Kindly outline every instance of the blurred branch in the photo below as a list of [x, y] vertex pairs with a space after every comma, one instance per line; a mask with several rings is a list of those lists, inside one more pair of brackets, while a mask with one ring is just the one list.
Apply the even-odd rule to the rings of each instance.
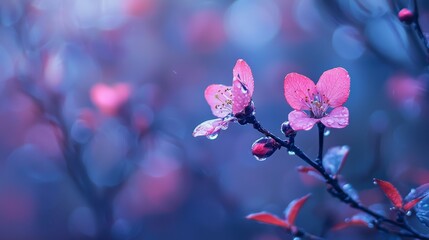
[[[428, 41], [423, 32], [419, 21], [419, 9], [418, 5], [417, 0], [411, 0], [413, 1], [409, 1], [409, 10], [410, 8], [411, 10], [413, 15], [411, 21], [405, 23], [412, 26], [422, 45], [424, 49], [423, 50], [425, 51], [426, 61], [428, 61], [429, 50]], [[405, 9], [401, 6], [399, 1], [391, 1], [394, 6], [396, 11], [399, 13], [400, 9]], [[407, 9], [408, 9], [408, 8], [404, 8]]]
[[[409, 4], [408, 8], [413, 12], [414, 16], [411, 22], [402, 24], [406, 34], [406, 41], [410, 42], [406, 45], [401, 38], [401, 34], [396, 31], [396, 38], [401, 39], [403, 47], [406, 48], [407, 59], [398, 60], [393, 58], [381, 50], [377, 45], [372, 43], [369, 41], [363, 41], [368, 49], [378, 56], [383, 61], [391, 65], [396, 68], [402, 68], [406, 67], [407, 69], [420, 72], [421, 70], [429, 65], [429, 50], [428, 41], [421, 28], [419, 21], [419, 8], [416, 0], [406, 0]], [[317, 1], [317, 4], [328, 13], [327, 15], [337, 22], [343, 22], [340, 24], [348, 24], [358, 29], [361, 33], [365, 33], [366, 23], [352, 17], [351, 10], [345, 10], [342, 6], [341, 8], [340, 0], [334, 1]], [[385, 21], [392, 26], [390, 26], [393, 30], [396, 25], [393, 21], [399, 21], [398, 13], [404, 7], [400, 0], [390, 0], [392, 14], [388, 14], [380, 15], [379, 18], [385, 18]], [[360, 1], [354, 1], [358, 4], [361, 4]], [[392, 49], [392, 51], [396, 51], [398, 49]]]
[[50, 108], [46, 106], [43, 101], [30, 92], [28, 88], [22, 83], [18, 81], [20, 90], [34, 102], [49, 123], [54, 125], [62, 132], [62, 139], [58, 139], [62, 145], [62, 149], [63, 157], [66, 163], [67, 170], [72, 182], [92, 209], [96, 215], [98, 223], [98, 239], [110, 239], [111, 229], [111, 225], [113, 221], [113, 217], [111, 207], [111, 202], [114, 196], [119, 191], [123, 184], [117, 186], [100, 193], [89, 177], [87, 170], [82, 161], [82, 152], [81, 145], [73, 142], [61, 113], [62, 105], [63, 100], [59, 94], [53, 94]]

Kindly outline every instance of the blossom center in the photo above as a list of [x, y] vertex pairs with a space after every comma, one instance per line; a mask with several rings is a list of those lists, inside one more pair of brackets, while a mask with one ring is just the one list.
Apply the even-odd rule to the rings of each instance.
[[311, 112], [312, 117], [317, 118], [321, 118], [325, 116], [327, 111], [329, 107], [329, 99], [327, 99], [325, 95], [321, 95], [318, 93], [314, 94], [312, 94], [313, 100], [307, 101], [306, 102], [306, 103], [309, 108]]
[[221, 90], [219, 89], [215, 95], [215, 97], [220, 103], [215, 105], [215, 108], [219, 110], [221, 113], [228, 112], [228, 113], [232, 112], [232, 106], [233, 102], [232, 99], [232, 95], [231, 88], [230, 89], [229, 87], [223, 90]]

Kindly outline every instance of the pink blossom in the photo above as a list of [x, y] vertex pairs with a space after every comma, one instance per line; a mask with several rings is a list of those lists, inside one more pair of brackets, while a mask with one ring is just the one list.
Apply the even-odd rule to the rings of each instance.
[[250, 105], [254, 89], [254, 83], [251, 70], [247, 63], [242, 59], [238, 59], [233, 70], [233, 82], [232, 86], [226, 86], [219, 84], [214, 84], [207, 87], [205, 91], [205, 98], [211, 108], [213, 115], [219, 118], [206, 121], [196, 127], [193, 132], [193, 137], [202, 136], [206, 136], [212, 139], [216, 138], [219, 131], [227, 129], [230, 122], [237, 120], [235, 115], [244, 111], [246, 107]]
[[110, 115], [115, 115], [120, 107], [129, 99], [131, 93], [131, 89], [129, 85], [125, 83], [118, 83], [112, 86], [107, 85], [102, 83], [97, 83], [91, 88], [90, 95], [91, 99], [94, 104], [99, 110], [105, 114]]
[[306, 77], [297, 73], [291, 73], [286, 75], [284, 83], [285, 98], [294, 111], [290, 112], [288, 116], [291, 127], [295, 130], [310, 130], [316, 123], [321, 122], [327, 127], [336, 128], [343, 128], [347, 126], [349, 122], [349, 112], [347, 108], [342, 106], [349, 97], [350, 89], [350, 78], [348, 72], [342, 68], [335, 68], [324, 72], [315, 86], [313, 81]]

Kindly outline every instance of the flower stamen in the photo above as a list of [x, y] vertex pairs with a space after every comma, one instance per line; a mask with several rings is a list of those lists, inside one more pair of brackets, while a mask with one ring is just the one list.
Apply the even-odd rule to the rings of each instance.
[[231, 88], [227, 88], [223, 90], [224, 91], [218, 90], [217, 94], [215, 94], [215, 98], [221, 103], [215, 105], [215, 108], [220, 110], [221, 113], [226, 112], [232, 112], [232, 103], [233, 105], [232, 99], [232, 95]]

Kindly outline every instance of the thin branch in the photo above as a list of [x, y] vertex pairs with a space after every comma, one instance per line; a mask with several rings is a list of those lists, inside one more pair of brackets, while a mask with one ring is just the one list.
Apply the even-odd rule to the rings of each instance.
[[293, 232], [290, 233], [295, 237], [297, 237], [312, 240], [324, 240], [324, 238], [314, 235], [303, 230], [303, 229], [298, 228]]
[[[254, 128], [266, 136], [274, 139], [281, 146], [285, 148], [289, 151], [293, 151], [296, 155], [318, 171], [325, 180], [328, 186], [327, 191], [334, 197], [347, 204], [351, 207], [359, 210], [375, 218], [375, 228], [400, 236], [417, 238], [415, 239], [429, 240], [429, 237], [420, 234], [415, 231], [406, 224], [402, 222], [398, 222], [385, 217], [364, 206], [358, 202], [353, 199], [349, 194], [345, 192], [339, 184], [338, 180], [329, 175], [325, 170], [322, 165], [317, 164], [316, 162], [312, 160], [298, 147], [294, 144], [288, 141], [285, 141], [276, 136], [264, 128], [262, 126], [259, 121], [257, 121], [255, 115], [248, 118], [248, 123], [253, 125]], [[396, 231], [384, 228], [381, 224], [384, 223], [398, 228], [404, 231]], [[323, 147], [323, 142], [321, 145], [319, 141], [319, 147]], [[322, 138], [323, 136], [323, 130], [322, 132]], [[319, 153], [320, 155], [320, 148]], [[320, 131], [319, 134], [320, 137]]]
[[[407, 9], [412, 9], [413, 17], [412, 22], [408, 23], [410, 26], [412, 25], [416, 34], [420, 40], [424, 48], [426, 58], [426, 62], [429, 55], [429, 50], [428, 41], [423, 32], [421, 28], [421, 26], [419, 22], [419, 10], [417, 0], [413, 0], [408, 2], [410, 7]], [[396, 11], [398, 12], [403, 8], [400, 3], [400, 2], [395, 0], [391, 0], [392, 3], [395, 8]]]
[[416, 0], [413, 0], [414, 9], [413, 7], [414, 20], [413, 21], [415, 30], [417, 34], [420, 38], [421, 39], [423, 44], [426, 51], [426, 57], [429, 53], [428, 42], [421, 28], [419, 21], [419, 12], [418, 5]]
[[318, 155], [316, 161], [319, 165], [322, 165], [323, 151], [324, 140], [324, 136], [325, 126], [321, 123], [320, 122], [316, 125], [318, 126], [319, 146]]

